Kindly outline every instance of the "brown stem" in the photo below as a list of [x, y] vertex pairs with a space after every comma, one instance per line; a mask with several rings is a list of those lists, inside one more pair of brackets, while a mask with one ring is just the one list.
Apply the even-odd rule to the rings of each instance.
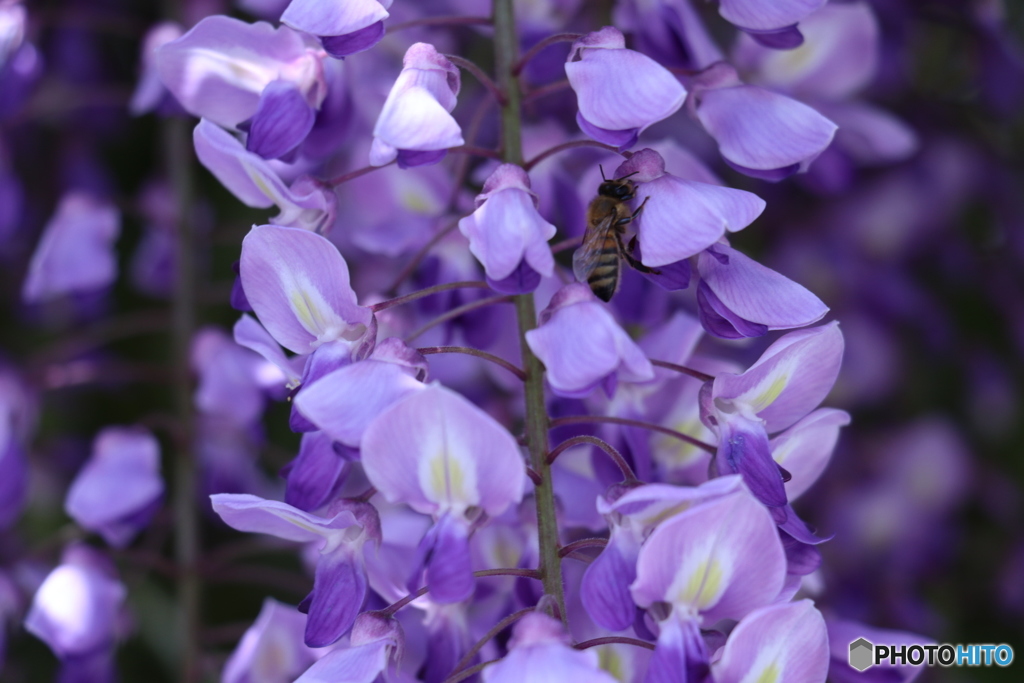
[[498, 658], [471, 667], [449, 677], [443, 680], [442, 683], [458, 683], [478, 673], [490, 665], [499, 661], [502, 658]]
[[563, 558], [576, 551], [583, 548], [596, 547], [604, 548], [608, 544], [608, 539], [600, 538], [584, 538], [562, 546], [559, 550], [559, 556]]
[[576, 649], [581, 650], [606, 644], [614, 644], [616, 643], [632, 645], [650, 650], [655, 650], [655, 644], [645, 641], [628, 637], [612, 636], [602, 637], [589, 640], [578, 643], [573, 646]]
[[407, 303], [438, 293], [454, 289], [467, 288], [471, 288], [490, 289], [490, 285], [484, 281], [459, 281], [457, 282], [443, 283], [401, 296], [371, 305], [370, 309], [375, 313], [400, 305]]
[[385, 291], [390, 292], [396, 291], [401, 284], [408, 278], [430, 250], [434, 246], [454, 230], [458, 227], [458, 221], [454, 221], [438, 232], [418, 251], [406, 265], [391, 284]]
[[[541, 580], [540, 572], [536, 570], [517, 568], [503, 568], [501, 569], [480, 570], [473, 572], [474, 577], [479, 578], [498, 576], [510, 576], [528, 578], [536, 580]], [[429, 590], [429, 586], [425, 586], [404, 597], [380, 611], [382, 615], [388, 617], [392, 616], [399, 610], [426, 594]]]
[[523, 96], [522, 103], [525, 106], [533, 103], [537, 100], [570, 88], [570, 82], [566, 79], [562, 79], [530, 90], [530, 91]]
[[482, 157], [499, 161], [503, 159], [500, 152], [496, 150], [492, 150], [481, 147], [466, 145], [456, 147], [448, 148], [447, 152], [459, 154], [459, 153]]
[[506, 360], [494, 355], [481, 350], [470, 347], [452, 346], [441, 346], [437, 347], [423, 347], [416, 349], [422, 354], [427, 355], [447, 353], [461, 353], [484, 359], [503, 367], [521, 380], [525, 382], [526, 376], [522, 370]]
[[549, 464], [554, 462], [557, 457], [567, 449], [577, 445], [588, 443], [596, 446], [605, 452], [615, 463], [619, 468], [627, 482], [637, 481], [635, 474], [620, 452], [607, 442], [597, 437], [589, 435], [580, 435], [568, 439], [552, 449], [548, 456]]
[[357, 169], [323, 182], [330, 187], [335, 187], [344, 183], [395, 163], [398, 160], [393, 160], [385, 164], [378, 166], [368, 166]]
[[484, 646], [488, 642], [506, 628], [533, 611], [535, 611], [535, 608], [529, 607], [510, 614], [496, 624], [480, 639], [467, 652], [456, 664], [452, 670], [450, 676], [457, 674], [469, 664], [473, 658]]
[[557, 153], [570, 149], [585, 147], [596, 147], [620, 154], [628, 159], [628, 155], [622, 152], [617, 148], [597, 141], [584, 139], [571, 141], [559, 144], [542, 152], [524, 164], [524, 169], [528, 171], [532, 169], [535, 165], [547, 158]]
[[583, 236], [582, 235], [574, 237], [568, 238], [552, 245], [551, 250], [552, 254], [556, 254], [566, 250], [575, 248], [582, 244]]
[[574, 424], [601, 423], [616, 424], [641, 428], [661, 433], [678, 439], [702, 449], [712, 454], [717, 452], [716, 447], [685, 434], [656, 424], [623, 418], [608, 416], [601, 416], [584, 415], [580, 416], [570, 416], [558, 418], [551, 421], [550, 428]]
[[703, 382], [712, 381], [715, 377], [697, 370], [684, 366], [665, 361], [650, 359], [651, 364], [660, 367], [672, 370], [679, 373], [684, 374], [697, 379]]
[[584, 34], [574, 33], [557, 33], [543, 39], [531, 47], [512, 67], [512, 74], [517, 77], [528, 63], [540, 53], [544, 49], [552, 45], [562, 42], [574, 42], [580, 38]]
[[444, 56], [455, 65], [468, 71], [491, 93], [500, 106], [505, 106], [508, 100], [506, 95], [498, 86], [493, 79], [482, 70], [477, 64], [470, 60], [457, 55], [445, 54]]

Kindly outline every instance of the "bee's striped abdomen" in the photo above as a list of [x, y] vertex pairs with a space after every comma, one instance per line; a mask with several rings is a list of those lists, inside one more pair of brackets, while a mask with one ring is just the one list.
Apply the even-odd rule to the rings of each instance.
[[605, 302], [609, 302], [617, 289], [619, 274], [620, 258], [613, 233], [609, 233], [601, 249], [599, 263], [588, 276], [588, 284], [595, 295]]

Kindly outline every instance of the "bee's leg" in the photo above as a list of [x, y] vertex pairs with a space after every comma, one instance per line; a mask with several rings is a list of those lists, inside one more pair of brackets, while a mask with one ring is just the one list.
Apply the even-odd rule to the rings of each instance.
[[[655, 274], [660, 274], [660, 270], [654, 269], [646, 266], [633, 256], [625, 247], [622, 242], [622, 235], [619, 233], [615, 233], [619, 251], [622, 257], [628, 262], [630, 266], [642, 273]], [[636, 238], [631, 239], [631, 249]]]
[[644, 199], [642, 204], [629, 216], [620, 219], [616, 222], [615, 226], [624, 226], [630, 223], [639, 216], [643, 209], [649, 199], [649, 196]]
[[646, 204], [650, 198], [648, 195], [641, 204], [633, 213], [630, 218], [635, 219], [640, 215]]

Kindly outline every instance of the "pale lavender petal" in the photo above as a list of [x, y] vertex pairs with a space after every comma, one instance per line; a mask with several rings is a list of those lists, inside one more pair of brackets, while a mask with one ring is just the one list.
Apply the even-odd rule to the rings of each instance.
[[348, 0], [344, 2], [323, 2], [319, 0], [292, 0], [281, 16], [281, 22], [298, 30], [317, 36], [341, 36], [367, 27], [388, 17], [388, 13], [378, 0]]
[[637, 221], [637, 232], [645, 266], [655, 267], [670, 264], [690, 257], [716, 243], [726, 231], [734, 232], [747, 226], [764, 210], [765, 202], [755, 195], [745, 191], [688, 181], [667, 174], [643, 184], [638, 192], [638, 202], [650, 197]]
[[233, 328], [233, 337], [236, 343], [243, 347], [253, 350], [279, 369], [289, 383], [295, 385], [300, 381], [300, 373], [294, 363], [285, 355], [280, 346], [259, 322], [249, 314], [243, 314], [235, 324]]
[[[397, 156], [397, 150], [408, 150], [420, 152], [436, 152], [464, 144], [460, 126], [451, 115], [430, 92], [423, 88], [414, 86], [398, 92], [393, 90], [385, 104], [374, 128], [375, 143], [379, 141], [396, 150], [394, 155], [371, 151], [370, 161], [371, 165], [383, 165]], [[420, 165], [411, 163], [407, 161], [407, 166]]]
[[29, 303], [37, 303], [60, 295], [98, 290], [110, 286], [117, 279], [117, 264], [114, 246], [120, 231], [120, 215], [116, 207], [111, 203], [80, 192], [71, 192], [63, 196], [53, 216], [46, 225], [30, 261], [27, 275], [22, 288], [22, 300]]
[[[702, 281], [729, 311], [745, 321], [765, 326], [769, 329], [785, 329], [805, 326], [820, 320], [829, 309], [809, 290], [730, 247], [720, 244], [713, 247], [716, 254], [704, 252], [698, 256], [698, 270]], [[724, 255], [726, 262], [721, 262]]]
[[114, 547], [124, 547], [151, 519], [164, 493], [164, 484], [160, 474], [160, 453], [159, 444], [153, 435], [141, 428], [114, 428], [106, 428], [96, 438], [90, 458], [71, 484], [65, 502], [65, 510], [83, 528], [100, 533]]
[[353, 647], [341, 647], [333, 649], [325, 655], [300, 676], [294, 683], [374, 683], [387, 666], [390, 643], [384, 639]]
[[343, 483], [350, 467], [349, 463], [334, 451], [330, 437], [322, 432], [311, 432], [303, 435], [298, 455], [287, 467], [285, 502], [301, 510], [310, 511], [315, 510], [330, 502]]
[[91, 653], [113, 642], [116, 617], [126, 595], [125, 587], [98, 567], [85, 563], [66, 561], [49, 574], [34, 595], [31, 607], [25, 621], [26, 630], [43, 640], [62, 659]]
[[839, 372], [843, 350], [843, 337], [836, 321], [819, 327], [789, 333], [774, 343], [750, 369], [740, 375], [721, 373], [715, 378], [713, 391], [716, 405], [742, 404], [764, 421], [769, 434], [787, 428], [819, 405], [831, 389]]
[[731, 339], [745, 338], [762, 336], [768, 332], [768, 326], [746, 320], [730, 309], [711, 289], [706, 282], [701, 281], [698, 286], [696, 294], [699, 317], [703, 327], [711, 334], [720, 338]]
[[637, 567], [637, 578], [630, 588], [635, 600], [642, 608], [666, 600], [677, 609], [699, 611], [706, 622], [712, 624], [723, 618], [739, 619], [751, 610], [768, 604], [778, 595], [785, 579], [785, 556], [774, 522], [764, 507], [744, 489], [690, 508], [660, 524], [641, 546]]
[[284, 80], [275, 80], [268, 84], [261, 93], [257, 109], [253, 117], [239, 126], [248, 133], [246, 141], [246, 149], [266, 159], [274, 159], [284, 156], [295, 149], [306, 137], [313, 128], [316, 112], [295, 84]]
[[576, 121], [582, 131], [594, 140], [622, 149], [626, 149], [636, 144], [640, 132], [639, 128], [632, 128], [621, 130], [610, 130], [596, 125], [587, 120], [582, 113], [577, 112]]
[[193, 338], [191, 354], [192, 365], [199, 377], [194, 399], [196, 407], [205, 414], [218, 416], [240, 426], [251, 425], [260, 418], [264, 407], [264, 397], [259, 375], [265, 371], [263, 361], [251, 351], [237, 344], [217, 327], [204, 327]]
[[507, 276], [498, 281], [486, 275], [485, 279], [493, 290], [506, 294], [523, 294], [535, 291], [539, 286], [542, 280], [541, 275], [524, 260]]
[[526, 615], [516, 623], [508, 654], [499, 661], [485, 668], [482, 673], [484, 683], [563, 683], [579, 681], [589, 683], [615, 683], [617, 679], [601, 668], [596, 650], [575, 650], [570, 646], [568, 637], [561, 623], [539, 610]]
[[328, 518], [307, 513], [282, 502], [268, 500], [249, 494], [214, 494], [211, 498], [213, 508], [229, 526], [243, 532], [264, 533], [288, 540], [303, 542], [323, 541], [340, 530], [354, 525], [358, 522], [350, 511], [340, 511]]
[[425, 387], [399, 365], [385, 361], [365, 360], [341, 368], [304, 387], [295, 398], [295, 408], [332, 439], [357, 448], [369, 424], [387, 408], [413, 392], [421, 390]]
[[839, 434], [839, 429], [849, 423], [850, 417], [846, 411], [824, 408], [811, 413], [771, 441], [772, 455], [776, 462], [792, 474], [792, 479], [785, 485], [788, 498], [791, 502], [813, 484], [828, 465]]
[[799, 97], [835, 101], [847, 99], [869, 84], [878, 67], [879, 47], [878, 23], [869, 4], [862, 2], [828, 4], [800, 23], [799, 30], [804, 36], [804, 43], [795, 51], [783, 52], [758, 45], [751, 38], [741, 39], [737, 45], [735, 62], [737, 67], [752, 75], [752, 81], [760, 85], [791, 93]]
[[919, 137], [909, 125], [889, 112], [863, 102], [846, 102], [821, 106], [822, 111], [840, 126], [836, 136], [836, 144], [858, 163], [865, 165], [885, 164], [903, 160], [915, 154], [919, 148]]
[[591, 125], [611, 131], [642, 130], [676, 112], [682, 105], [686, 96], [686, 89], [669, 71], [649, 57], [633, 50], [624, 49], [624, 43], [614, 47], [589, 47], [586, 36], [575, 44], [565, 68], [568, 79], [577, 96], [580, 115]]
[[166, 96], [167, 92], [160, 78], [156, 64], [156, 50], [166, 44], [180, 37], [184, 31], [180, 25], [174, 22], [161, 22], [151, 27], [144, 38], [141, 53], [142, 72], [128, 106], [129, 110], [133, 115], [138, 116], [157, 109]]
[[349, 547], [343, 546], [337, 550], [321, 555], [317, 563], [305, 631], [305, 645], [314, 648], [324, 647], [334, 643], [349, 631], [366, 597], [367, 579], [361, 560]]
[[741, 85], [701, 91], [696, 109], [698, 119], [719, 145], [719, 151], [726, 160], [738, 167], [762, 171], [772, 171], [802, 164], [807, 165], [830, 144], [837, 128], [835, 124], [810, 107], [789, 97], [754, 86]]
[[183, 36], [159, 48], [156, 54], [157, 67], [164, 84], [188, 112], [231, 129], [256, 113], [260, 94], [270, 82], [282, 78], [295, 82], [302, 91], [308, 93], [322, 88], [323, 73], [317, 57], [305, 45], [301, 34], [287, 27], [276, 28], [264, 22], [251, 24], [226, 16], [216, 15], [205, 18]]
[[298, 675], [316, 660], [316, 653], [304, 644], [303, 639], [306, 617], [291, 607], [267, 597], [255, 622], [245, 633], [224, 667], [221, 683], [253, 683], [257, 681], [290, 680]]
[[723, 650], [712, 667], [716, 683], [737, 683], [754, 680], [772, 680], [784, 675], [786, 683], [822, 683], [827, 676], [829, 664], [829, 642], [824, 619], [811, 601], [806, 599], [791, 603], [768, 606], [751, 612], [731, 632]]
[[508, 431], [487, 414], [456, 393], [436, 384], [410, 395], [383, 412], [367, 428], [361, 444], [363, 466], [370, 482], [391, 502], [403, 502], [423, 513], [464, 512], [469, 506], [479, 506], [492, 516], [500, 514], [511, 504], [521, 500], [525, 476], [525, 467], [518, 446]]
[[349, 283], [348, 267], [335, 246], [325, 238], [301, 229], [265, 225], [253, 227], [243, 241], [241, 260], [241, 277], [247, 297], [262, 324], [279, 343], [297, 353], [309, 353], [322, 343], [342, 339], [354, 341], [364, 334], [373, 317], [369, 309], [359, 306]]
[[724, 18], [738, 27], [757, 30], [771, 30], [783, 28], [797, 23], [824, 5], [826, 0], [720, 0], [720, 13]]

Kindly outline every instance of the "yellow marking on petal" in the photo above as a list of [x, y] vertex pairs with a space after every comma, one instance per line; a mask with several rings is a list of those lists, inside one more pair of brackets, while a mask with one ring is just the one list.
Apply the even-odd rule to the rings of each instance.
[[766, 667], [765, 668], [753, 683], [777, 683], [780, 679], [780, 670], [776, 662], [773, 662]]
[[673, 602], [677, 604], [688, 604], [700, 608], [709, 606], [718, 598], [723, 579], [723, 573], [721, 567], [715, 559], [706, 559], [692, 572], [689, 580], [682, 589]]
[[625, 682], [627, 673], [625, 664], [620, 653], [613, 648], [609, 647], [598, 647], [598, 657], [599, 667], [607, 672], [617, 680]]
[[775, 401], [786, 387], [788, 383], [789, 375], [785, 374], [777, 377], [750, 402], [755, 413], [765, 409]]
[[448, 479], [446, 469], [446, 454], [441, 452], [431, 458], [430, 463], [430, 485], [432, 490], [437, 494], [440, 499], [444, 499], [448, 491]]

